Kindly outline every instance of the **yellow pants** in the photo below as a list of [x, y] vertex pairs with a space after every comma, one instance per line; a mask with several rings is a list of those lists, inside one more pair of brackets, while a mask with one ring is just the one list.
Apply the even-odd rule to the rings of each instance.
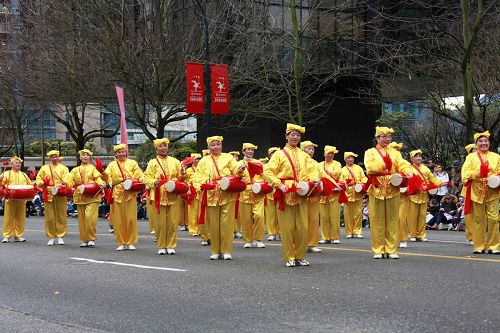
[[234, 216], [235, 212], [235, 201], [214, 207], [206, 207], [206, 223], [208, 219], [211, 244], [211, 254], [232, 254], [235, 220]]
[[62, 238], [66, 236], [67, 230], [67, 201], [66, 197], [54, 196], [51, 202], [46, 202], [44, 206], [45, 222], [45, 232], [47, 238]]
[[234, 233], [240, 232], [241, 230], [241, 221], [237, 218], [235, 218], [234, 221]]
[[473, 221], [472, 228], [473, 244], [474, 250], [500, 250], [499, 231], [499, 199], [494, 200], [481, 204], [473, 202], [472, 213]]
[[18, 238], [23, 236], [25, 227], [26, 215], [26, 200], [10, 200], [5, 202], [4, 218], [3, 231], [3, 238], [9, 238], [13, 237]]
[[320, 220], [322, 236], [322, 240], [336, 240], [340, 239], [341, 235], [340, 228], [340, 204], [336, 201], [331, 201], [333, 202], [320, 203]]
[[177, 236], [178, 232], [177, 228], [180, 214], [182, 209], [180, 201], [170, 205], [160, 205], [160, 214], [156, 214], [155, 218], [156, 230], [156, 244], [158, 248], [170, 248], [175, 249], [177, 244]]
[[308, 206], [308, 220], [307, 243], [307, 247], [317, 247], [319, 239], [319, 228], [320, 220], [319, 222], [320, 217], [319, 216], [320, 212], [319, 205], [319, 200], [317, 200], [312, 202], [310, 201], [307, 202]]
[[253, 204], [247, 203], [239, 202], [239, 209], [238, 220], [241, 221], [242, 229], [242, 238], [245, 243], [249, 243], [253, 241], [262, 241], [264, 238], [264, 200], [260, 200]]
[[78, 219], [80, 238], [81, 242], [96, 241], [96, 231], [98, 216], [98, 203], [96, 202], [85, 204], [77, 204]]
[[418, 204], [410, 200], [408, 202], [408, 207], [407, 222], [410, 236], [419, 239], [426, 237], [426, 219], [428, 203], [427, 202]]
[[283, 211], [276, 209], [281, 238], [282, 250], [282, 257], [285, 262], [294, 260], [305, 259], [306, 254], [307, 242], [308, 214], [308, 209], [307, 202], [305, 200], [296, 205], [285, 205], [285, 210]]
[[277, 217], [276, 214], [276, 206], [274, 205], [274, 201], [272, 200], [267, 199], [267, 205], [265, 205], [265, 222], [267, 230], [268, 235], [277, 235], [279, 234]]
[[147, 216], [148, 214], [149, 226], [150, 232], [156, 230], [155, 221], [156, 216], [157, 214], [156, 209], [154, 206], [154, 202], [152, 201], [150, 202], [149, 198], [146, 198], [147, 202], [146, 206]]
[[[200, 238], [202, 241], [206, 241], [210, 240], [210, 224], [208, 219], [207, 210], [208, 212], [208, 207], [206, 207], [205, 217], [204, 224], [198, 225], [199, 230]], [[199, 201], [199, 215], [201, 215], [201, 201]]]
[[199, 219], [199, 208], [200, 202], [199, 200], [195, 198], [192, 202], [187, 208], [188, 212], [188, 228], [190, 235], [194, 235], [199, 234], [198, 217]]
[[180, 208], [179, 213], [179, 218], [178, 225], [181, 226], [187, 226], [188, 224], [187, 205], [187, 204], [186, 200], [182, 199], [181, 199], [179, 203]]
[[398, 234], [398, 241], [401, 242], [406, 242], [408, 239], [408, 233], [409, 235], [407, 219], [408, 212], [409, 198], [405, 195], [403, 200], [403, 196], [401, 196], [402, 199], [400, 200], [399, 213]]
[[397, 236], [398, 232], [399, 206], [400, 200], [399, 195], [389, 199], [378, 199], [371, 195], [369, 197], [370, 227], [371, 231], [371, 246], [373, 254], [397, 254], [398, 245]]
[[344, 213], [345, 235], [362, 235], [362, 210], [363, 200], [357, 200], [355, 201], [350, 201], [344, 205]]
[[466, 240], [471, 241], [472, 241], [473, 238], [472, 233], [472, 229], [473, 219], [470, 217], [473, 216], [469, 214], [464, 216], [465, 228]]
[[123, 201], [120, 203], [114, 201], [112, 205], [114, 230], [115, 239], [118, 245], [133, 245], [137, 244], [138, 240], [138, 234], [137, 211], [136, 201], [137, 200], [133, 199], [128, 201]]

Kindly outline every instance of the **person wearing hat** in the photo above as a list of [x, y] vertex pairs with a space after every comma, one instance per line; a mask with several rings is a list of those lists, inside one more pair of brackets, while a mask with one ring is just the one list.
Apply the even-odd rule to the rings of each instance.
[[210, 150], [208, 149], [203, 149], [202, 152], [202, 157], [206, 156], [210, 154]]
[[498, 188], [494, 189], [488, 186], [488, 177], [500, 174], [500, 155], [490, 150], [489, 130], [481, 133], [475, 133], [474, 138], [477, 152], [468, 154], [462, 167], [462, 180], [466, 187], [465, 206], [464, 211], [466, 215], [472, 214], [472, 224], [473, 254], [481, 253], [500, 254], [499, 223], [499, 201], [500, 193]]
[[[410, 193], [411, 188], [409, 179], [408, 191], [409, 199], [407, 220], [410, 237], [410, 241], [414, 242], [419, 240], [424, 242], [428, 241], [426, 234], [426, 218], [429, 199], [429, 195], [426, 189], [415, 189], [416, 192]], [[409, 153], [411, 160], [412, 171], [415, 177], [419, 177], [420, 178], [419, 182], [425, 187], [431, 186], [436, 189], [442, 186], [442, 182], [434, 176], [431, 170], [422, 163], [423, 159], [423, 153], [419, 148], [418, 150], [414, 150]]]
[[[473, 246], [472, 229], [473, 222], [471, 213], [466, 215], [464, 215], [465, 231], [466, 238], [467, 244]], [[461, 187], [460, 194], [461, 197], [465, 198], [466, 194], [466, 187], [462, 185], [461, 176], [460, 171], [456, 173], [456, 177], [452, 172], [452, 180], [455, 182], [460, 182]], [[464, 147], [468, 155], [472, 153], [476, 151], [476, 147], [475, 142]], [[460, 166], [460, 162], [455, 160], [452, 167], [458, 169]], [[456, 162], [456, 166], [454, 166], [455, 162]]]
[[211, 136], [206, 139], [210, 154], [201, 159], [194, 174], [193, 181], [195, 187], [202, 192], [202, 198], [199, 224], [208, 223], [209, 228], [211, 251], [210, 259], [215, 260], [220, 259], [231, 260], [232, 258], [235, 212], [236, 193], [221, 190], [218, 183], [223, 177], [232, 176], [242, 177], [246, 166], [238, 164], [232, 155], [222, 152], [223, 136]]
[[[3, 234], [2, 243], [9, 243], [10, 238], [14, 237], [14, 242], [24, 242], [27, 240], [22, 236], [24, 235], [26, 216], [26, 200], [14, 200], [7, 197], [5, 199], [4, 213]], [[21, 171], [21, 168], [23, 161], [20, 157], [15, 156], [10, 159], [11, 166], [11, 170], [5, 171], [0, 177], [0, 185], [4, 186], [8, 189], [10, 185], [32, 185], [31, 181], [25, 173]]]
[[[340, 244], [341, 231], [340, 230], [340, 204], [339, 202], [340, 190], [338, 189], [328, 196], [321, 196], [320, 201], [320, 220], [322, 239], [319, 243], [324, 244], [331, 243]], [[335, 155], [339, 152], [335, 146], [328, 145], [324, 147], [324, 161], [320, 163], [319, 167], [321, 171], [321, 175], [326, 178], [337, 186], [340, 180], [342, 167], [340, 162], [334, 160]]]
[[240, 152], [238, 151], [230, 151], [229, 154], [232, 155], [235, 159], [237, 161], [239, 160]]
[[187, 203], [188, 223], [188, 229], [190, 236], [195, 237], [201, 235], [202, 239], [202, 243], [205, 242], [207, 243], [202, 245], [208, 245], [208, 228], [202, 231], [203, 226], [199, 226], [198, 222], [200, 198], [200, 192], [196, 190], [193, 186], [193, 177], [199, 162], [203, 156], [198, 153], [193, 153], [189, 156], [194, 159], [190, 167], [186, 169], [186, 181], [191, 187], [192, 192], [194, 189], [194, 193], [190, 193], [190, 198]]
[[[318, 247], [319, 241], [319, 216], [320, 210], [319, 205], [320, 199], [318, 195], [314, 197], [307, 197], [308, 213], [308, 221], [307, 244], [307, 251], [311, 253], [320, 253], [323, 251]], [[299, 144], [301, 149], [309, 156], [311, 160], [310, 162], [315, 165], [318, 170], [318, 173], [321, 174], [320, 167], [319, 163], [313, 158], [314, 156], [315, 148], [317, 145], [310, 141], [304, 141]]]
[[79, 155], [81, 163], [80, 166], [73, 168], [63, 179], [62, 184], [71, 187], [75, 187], [75, 191], [73, 197], [73, 202], [77, 205], [79, 230], [81, 243], [79, 247], [94, 247], [96, 239], [96, 232], [98, 216], [98, 206], [102, 199], [100, 191], [96, 194], [81, 193], [80, 186], [90, 184], [95, 184], [100, 185], [101, 189], [105, 187], [105, 182], [101, 173], [96, 167], [98, 164], [97, 159], [95, 167], [91, 162], [92, 152], [87, 149], [79, 150]]
[[[239, 217], [235, 217], [234, 234], [234, 238], [241, 239], [242, 237], [242, 226], [241, 221], [237, 218]], [[230, 151], [229, 154], [233, 156], [236, 161], [240, 160], [239, 159], [240, 153], [237, 151]]]
[[181, 212], [181, 198], [178, 194], [168, 193], [164, 184], [170, 181], [184, 180], [186, 176], [179, 160], [168, 155], [170, 141], [167, 137], [153, 140], [154, 146], [156, 150], [156, 157], [149, 161], [143, 176], [143, 181], [150, 190], [151, 199], [154, 203], [155, 210], [154, 211], [156, 244], [158, 249], [158, 255], [172, 255], [176, 253], [177, 237], [177, 227]]
[[320, 179], [316, 165], [306, 153], [300, 150], [298, 146], [302, 136], [305, 132], [305, 128], [294, 124], [287, 124], [285, 135], [287, 143], [283, 149], [275, 152], [264, 170], [264, 174], [268, 181], [275, 189], [275, 203], [277, 207], [277, 215], [282, 244], [282, 257], [285, 262], [285, 267], [305, 266], [309, 266], [309, 262], [305, 260], [307, 246], [308, 212], [307, 200], [299, 196], [296, 191], [296, 187], [300, 181], [312, 181], [316, 187], [320, 184]]
[[390, 180], [392, 174], [401, 173], [407, 176], [412, 176], [410, 167], [408, 163], [404, 161], [399, 151], [388, 146], [392, 140], [393, 129], [386, 127], [376, 127], [375, 135], [376, 143], [375, 147], [366, 150], [364, 156], [364, 163], [369, 178], [367, 182], [369, 185], [368, 189], [369, 199], [370, 224], [371, 236], [371, 247], [374, 259], [382, 259], [386, 253], [390, 259], [399, 259], [398, 250], [398, 229], [400, 194], [399, 188], [391, 185]]
[[60, 163], [60, 152], [57, 150], [50, 150], [47, 154], [51, 162], [42, 166], [36, 176], [36, 186], [43, 189], [44, 193], [44, 210], [45, 232], [48, 239], [47, 245], [51, 246], [55, 244], [64, 245], [64, 238], [67, 232], [67, 200], [66, 196], [52, 196], [52, 188], [61, 186], [64, 178], [69, 172], [68, 168], [64, 165]]
[[340, 180], [347, 182], [348, 186], [346, 189], [346, 194], [348, 198], [348, 203], [344, 205], [344, 219], [346, 238], [363, 238], [362, 231], [362, 208], [364, 193], [357, 193], [354, 189], [355, 184], [362, 184], [366, 183], [367, 179], [362, 168], [358, 165], [354, 164], [354, 158], [359, 156], [352, 152], [344, 152], [344, 160], [346, 164], [342, 169], [341, 172]]
[[115, 239], [118, 246], [116, 251], [129, 250], [134, 250], [138, 240], [137, 211], [137, 192], [125, 190], [123, 184], [127, 180], [142, 180], [143, 174], [137, 162], [128, 158], [127, 146], [124, 144], [114, 145], [115, 159], [107, 167], [104, 174], [104, 178], [111, 186], [112, 199], [111, 208]]
[[[264, 203], [265, 207], [265, 222], [268, 236], [267, 241], [273, 241], [280, 239], [279, 233], [278, 222], [276, 212], [276, 206], [274, 202], [274, 189], [272, 192], [266, 195], [266, 198]], [[272, 147], [268, 149], [268, 160], [264, 166], [264, 170], [267, 166], [267, 164], [272, 156], [275, 152], [281, 149], [278, 147]]]
[[247, 187], [245, 191], [239, 193], [238, 214], [236, 218], [240, 221], [242, 228], [242, 236], [244, 243], [244, 248], [265, 248], [264, 239], [264, 203], [265, 195], [252, 193], [252, 184], [255, 182], [263, 182], [264, 178], [262, 174], [250, 174], [249, 168], [247, 167], [248, 163], [259, 163], [253, 157], [255, 151], [258, 147], [251, 143], [243, 143], [242, 148], [243, 158], [238, 164], [245, 166], [245, 170], [243, 174], [243, 180], [247, 183]]

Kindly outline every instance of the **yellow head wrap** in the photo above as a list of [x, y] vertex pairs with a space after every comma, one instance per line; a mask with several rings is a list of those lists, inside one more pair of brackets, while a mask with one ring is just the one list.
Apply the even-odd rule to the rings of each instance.
[[113, 148], [114, 152], [115, 152], [119, 150], [125, 149], [126, 151], [126, 145], [124, 144], [118, 144], [120, 145], [115, 145]]
[[240, 153], [237, 151], [230, 151], [229, 154], [231, 154], [233, 156], [240, 156]]
[[23, 161], [20, 157], [16, 156], [15, 156], [11, 158], [10, 161], [12, 163], [16, 161], [18, 161], [22, 163]]
[[391, 142], [388, 146], [388, 147], [393, 148], [399, 150], [401, 150], [403, 147], [403, 143], [401, 143]]
[[202, 157], [202, 155], [198, 153], [193, 153], [189, 156], [195, 159], [201, 159]]
[[81, 156], [85, 153], [86, 153], [90, 156], [94, 155], [93, 154], [90, 150], [86, 149], [81, 150], [79, 151], [79, 155]]
[[49, 157], [51, 157], [49, 156], [55, 155], [59, 156], [60, 154], [61, 153], [57, 150], [52, 150], [50, 151], [45, 155]]
[[358, 157], [358, 155], [352, 152], [344, 152], [344, 162], [347, 158], [351, 157], [356, 158], [354, 157]]
[[167, 144], [171, 143], [170, 142], [168, 138], [161, 138], [159, 139], [155, 139], [153, 142], [155, 148], [156, 148], [160, 145], [164, 143]]
[[202, 151], [202, 156], [206, 156], [210, 154], [210, 153], [209, 149], [205, 149], [203, 150]]
[[259, 161], [264, 164], [268, 163], [269, 162], [269, 158], [265, 157], [266, 158], [260, 158]]
[[206, 142], [207, 140], [207, 145], [209, 145], [214, 141], [220, 141], [222, 144], [223, 138], [222, 136], [210, 136], [212, 137], [207, 137]]
[[490, 137], [490, 133], [487, 129], [487, 131], [480, 133], [475, 133], [473, 137], [474, 137], [474, 140], [476, 143], [478, 139], [482, 137], [486, 137], [488, 138]]
[[414, 150], [409, 153], [410, 157], [413, 158], [414, 156], [419, 154], [422, 155], [423, 153], [419, 148], [418, 150]]
[[324, 148], [324, 155], [328, 154], [329, 153], [337, 154], [339, 152], [335, 146], [326, 145]]
[[473, 143], [471, 144], [470, 144], [466, 146], [465, 147], [465, 151], [466, 149], [467, 153], [469, 153], [477, 146]]
[[313, 143], [314, 142], [308, 141], [304, 141], [300, 143], [300, 148], [303, 149], [307, 147], [313, 146], [314, 147], [318, 147], [318, 145]]
[[378, 127], [378, 126], [376, 127], [375, 138], [376, 138], [381, 135], [390, 134], [394, 133], [395, 132], [394, 129], [387, 127]]
[[297, 131], [303, 134], [304, 132], [305, 134], [305, 127], [302, 127], [294, 124], [288, 123], [287, 126], [286, 130], [286, 134], [288, 134], [292, 131]]
[[281, 149], [278, 147], [272, 147], [268, 149], [268, 155], [270, 155], [276, 151]]
[[246, 149], [253, 149], [255, 150], [259, 147], [257, 146], [256, 146], [251, 143], [243, 143], [242, 147], [242, 151]]

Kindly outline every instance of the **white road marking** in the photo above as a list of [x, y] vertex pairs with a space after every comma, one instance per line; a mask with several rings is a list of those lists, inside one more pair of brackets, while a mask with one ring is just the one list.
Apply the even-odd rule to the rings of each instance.
[[85, 258], [80, 258], [72, 257], [74, 258], [69, 258], [72, 260], [90, 262], [88, 263], [106, 264], [122, 266], [126, 266], [140, 268], [158, 270], [168, 271], [181, 272], [186, 272], [186, 270], [180, 269], [171, 268], [163, 267], [148, 266], [132, 264], [117, 262], [107, 261], [103, 261]]

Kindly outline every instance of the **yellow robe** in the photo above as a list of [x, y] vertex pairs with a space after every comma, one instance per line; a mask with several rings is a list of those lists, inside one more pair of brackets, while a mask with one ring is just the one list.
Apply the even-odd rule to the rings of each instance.
[[[3, 230], [3, 238], [9, 238], [13, 237], [18, 238], [23, 236], [25, 228], [26, 214], [26, 200], [14, 200], [6, 199], [5, 204]], [[20, 171], [8, 170], [2, 174], [2, 179], [0, 184], [3, 186], [14, 185], [31, 185], [31, 182], [29, 178], [24, 172]]]
[[[340, 223], [340, 205], [338, 201], [339, 197], [339, 192], [334, 192], [333, 194], [327, 197], [323, 196], [320, 199], [320, 221], [323, 240], [328, 241], [339, 240], [341, 236]], [[320, 176], [326, 178], [335, 183], [340, 179], [342, 166], [338, 161], [333, 160], [333, 161], [327, 163], [326, 161], [319, 163]]]
[[[192, 202], [190, 206], [189, 204], [187, 209], [188, 215], [188, 228], [190, 235], [194, 235], [201, 234], [200, 228], [198, 224], [200, 197], [200, 192], [196, 190], [196, 196]], [[190, 185], [193, 184], [193, 177], [196, 169], [192, 166], [186, 170], [186, 180]], [[208, 227], [205, 233], [206, 235], [206, 241], [208, 238]]]
[[355, 164], [350, 167], [346, 165], [342, 168], [341, 173], [340, 180], [345, 181], [350, 180], [351, 185], [347, 187], [346, 192], [349, 202], [344, 205], [344, 217], [345, 231], [346, 235], [362, 235], [362, 206], [364, 194], [362, 193], [357, 193], [354, 189], [354, 184], [359, 184], [366, 183], [367, 178], [362, 168], [358, 165]]

